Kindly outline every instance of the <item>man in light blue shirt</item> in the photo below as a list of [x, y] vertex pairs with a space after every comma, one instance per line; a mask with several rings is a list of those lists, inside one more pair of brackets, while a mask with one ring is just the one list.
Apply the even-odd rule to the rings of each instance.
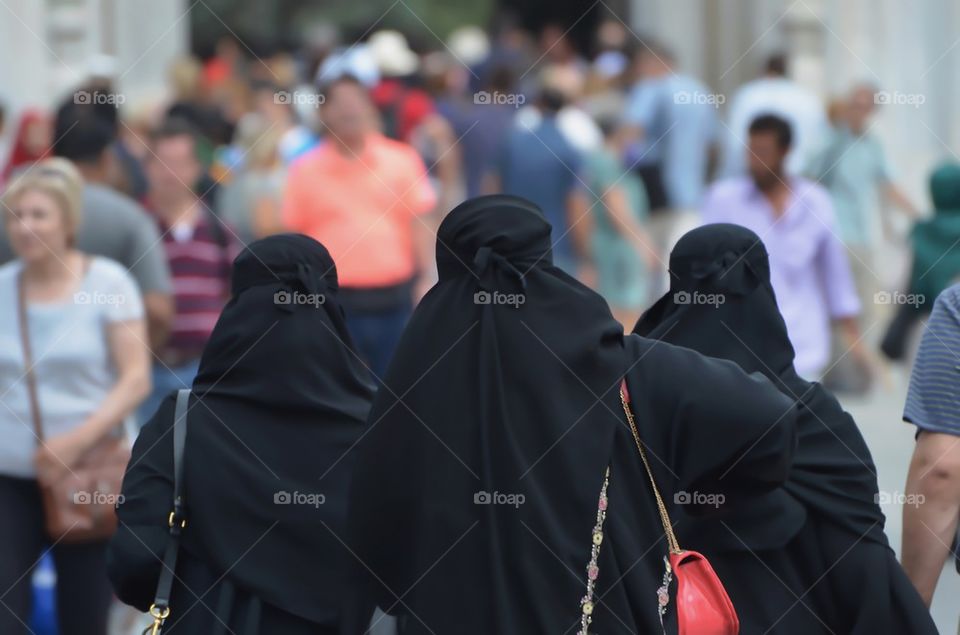
[[673, 58], [667, 50], [657, 47], [641, 51], [639, 61], [641, 78], [631, 92], [626, 111], [626, 120], [642, 130], [642, 139], [632, 152], [632, 161], [640, 166], [660, 163], [667, 206], [670, 210], [693, 210], [699, 206], [706, 182], [709, 162], [717, 126], [717, 110], [723, 101], [723, 96], [713, 93], [705, 84], [690, 76], [677, 73], [673, 67]]
[[552, 245], [554, 264], [572, 275], [576, 275], [580, 266], [577, 239], [582, 228], [576, 227], [576, 220], [583, 214], [577, 210], [582, 197], [580, 190], [582, 183], [578, 178], [583, 158], [562, 132], [557, 121], [557, 115], [563, 105], [562, 95], [545, 89], [538, 100], [540, 115], [532, 128], [519, 123], [511, 129], [504, 141], [487, 190], [524, 197], [539, 206], [552, 226]]
[[877, 255], [881, 244], [883, 221], [881, 203], [891, 203], [912, 220], [916, 220], [920, 214], [895, 184], [881, 142], [871, 131], [869, 121], [875, 109], [876, 90], [870, 85], [860, 85], [855, 87], [841, 106], [838, 124], [828, 136], [828, 142], [812, 162], [808, 173], [829, 191], [834, 206], [838, 235], [850, 253], [850, 261], [857, 289], [869, 320], [873, 320], [873, 297], [881, 288], [877, 273]]
[[[627, 154], [626, 164], [637, 170], [647, 192], [651, 214], [647, 224], [661, 261], [666, 262], [673, 247], [681, 236], [698, 225], [698, 210], [702, 199], [714, 150], [717, 122], [717, 109], [723, 101], [723, 96], [712, 93], [703, 83], [693, 77], [675, 72], [671, 53], [660, 46], [650, 46], [648, 41], [647, 47], [639, 53], [637, 62], [641, 78], [630, 94], [625, 113], [625, 121], [636, 129], [640, 140]], [[660, 287], [669, 287], [669, 281], [664, 275], [660, 282]]]
[[812, 163], [809, 173], [829, 190], [833, 200], [840, 237], [849, 248], [874, 248], [880, 237], [879, 193], [886, 203], [891, 202], [913, 220], [919, 215], [916, 209], [893, 183], [892, 174], [880, 141], [871, 131], [869, 120], [875, 109], [875, 92], [870, 86], [860, 85], [855, 88], [842, 108], [842, 120], [830, 136], [830, 140]]

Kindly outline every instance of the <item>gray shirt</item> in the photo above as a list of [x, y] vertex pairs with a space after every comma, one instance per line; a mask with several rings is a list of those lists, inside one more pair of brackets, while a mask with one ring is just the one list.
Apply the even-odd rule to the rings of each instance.
[[[172, 293], [172, 283], [163, 245], [156, 223], [136, 201], [108, 187], [94, 183], [87, 183], [83, 189], [82, 216], [77, 241], [77, 248], [85, 253], [107, 257], [119, 263], [130, 272], [142, 293]], [[7, 239], [4, 223], [0, 223], [0, 264], [11, 261], [15, 257]]]
[[960, 285], [954, 285], [946, 289], [937, 297], [921, 341], [912, 372], [903, 417], [904, 421], [915, 425], [922, 430], [960, 436], [960, 358], [957, 353], [960, 349]]
[[[108, 343], [106, 328], [113, 323], [142, 319], [144, 306], [131, 275], [117, 263], [101, 257], [94, 257], [76, 291], [60, 301], [28, 304], [27, 311], [31, 348], [43, 429], [46, 437], [59, 436], [82, 424], [98, 407], [117, 381], [117, 372]], [[19, 260], [0, 267], [0, 407], [0, 474], [26, 478], [35, 476], [33, 457], [37, 444], [32, 422], [17, 314], [17, 279], [22, 266]]]

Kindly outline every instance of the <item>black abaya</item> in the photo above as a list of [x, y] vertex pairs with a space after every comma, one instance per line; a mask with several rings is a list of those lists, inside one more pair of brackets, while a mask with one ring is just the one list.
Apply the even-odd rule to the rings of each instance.
[[[820, 384], [804, 381], [793, 369], [794, 353], [769, 280], [769, 267], [765, 247], [754, 233], [737, 225], [705, 225], [681, 238], [670, 257], [671, 289], [639, 320], [634, 333], [686, 347], [713, 357], [732, 360], [746, 371], [763, 373], [800, 406], [797, 422], [798, 447], [785, 485], [745, 506], [732, 501], [716, 516], [678, 516], [678, 535], [706, 554], [725, 583], [741, 618], [741, 633], [891, 635], [937, 633], [929, 614], [895, 558], [884, 533], [884, 517], [876, 501], [878, 488], [873, 459], [853, 419]], [[697, 302], [712, 295], [721, 302]]]

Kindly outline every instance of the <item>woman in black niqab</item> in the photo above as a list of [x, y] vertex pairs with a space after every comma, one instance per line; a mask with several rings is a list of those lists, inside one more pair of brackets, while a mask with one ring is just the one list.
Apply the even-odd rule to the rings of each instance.
[[689, 348], [712, 357], [731, 360], [746, 371], [765, 374], [783, 393], [801, 404], [797, 421], [798, 444], [790, 474], [783, 486], [745, 505], [725, 505], [721, 515], [695, 517], [678, 514], [678, 538], [698, 545], [724, 581], [741, 618], [741, 634], [770, 633], [922, 634], [936, 632], [928, 613], [903, 572], [883, 532], [885, 519], [876, 501], [878, 489], [874, 463], [859, 429], [835, 398], [819, 384], [800, 379], [793, 366], [794, 353], [770, 283], [767, 253], [761, 241], [752, 231], [732, 224], [705, 225], [683, 236], [670, 257], [671, 289], [638, 320], [634, 333]]
[[[522, 198], [497, 195], [468, 200], [450, 213], [439, 229], [437, 251], [439, 281], [414, 312], [372, 408], [369, 433], [360, 441], [350, 504], [348, 537], [370, 587], [342, 632], [363, 633], [373, 604], [398, 617], [401, 633], [523, 634], [580, 632], [599, 495], [609, 466], [608, 510], [588, 633], [658, 633], [657, 591], [663, 571], [664, 539], [653, 495], [621, 407], [618, 387], [626, 375], [642, 437], [654, 459], [662, 494], [670, 502], [678, 488], [716, 482], [717, 474], [730, 470], [732, 491], [765, 491], [783, 481], [792, 448], [792, 404], [765, 379], [750, 377], [731, 364], [632, 336], [628, 342], [602, 298], [551, 264], [550, 227], [537, 207]], [[707, 387], [684, 383], [689, 375], [699, 375]], [[676, 632], [673, 614], [666, 616], [668, 632]]]
[[[324, 246], [303, 235], [285, 234], [262, 239], [248, 246], [234, 261], [232, 293], [204, 351], [189, 404], [185, 462], [185, 477], [188, 525], [183, 533], [170, 617], [163, 633], [335, 633], [345, 595], [345, 568], [354, 563], [338, 537], [344, 530], [347, 491], [353, 462], [349, 450], [363, 433], [374, 384], [355, 354], [337, 298], [336, 268]], [[172, 500], [174, 394], [167, 398], [138, 437], [123, 485], [124, 503], [118, 507], [121, 526], [111, 543], [109, 571], [120, 599], [143, 610], [152, 602], [167, 536], [165, 520]]]

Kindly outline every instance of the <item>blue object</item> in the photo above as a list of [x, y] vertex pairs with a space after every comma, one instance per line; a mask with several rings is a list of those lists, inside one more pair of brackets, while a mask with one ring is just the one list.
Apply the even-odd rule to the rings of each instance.
[[58, 635], [58, 628], [56, 614], [56, 601], [55, 597], [56, 583], [56, 573], [50, 552], [43, 555], [33, 573], [32, 579], [34, 594], [34, 599], [32, 611], [29, 622], [31, 631], [36, 635]]

